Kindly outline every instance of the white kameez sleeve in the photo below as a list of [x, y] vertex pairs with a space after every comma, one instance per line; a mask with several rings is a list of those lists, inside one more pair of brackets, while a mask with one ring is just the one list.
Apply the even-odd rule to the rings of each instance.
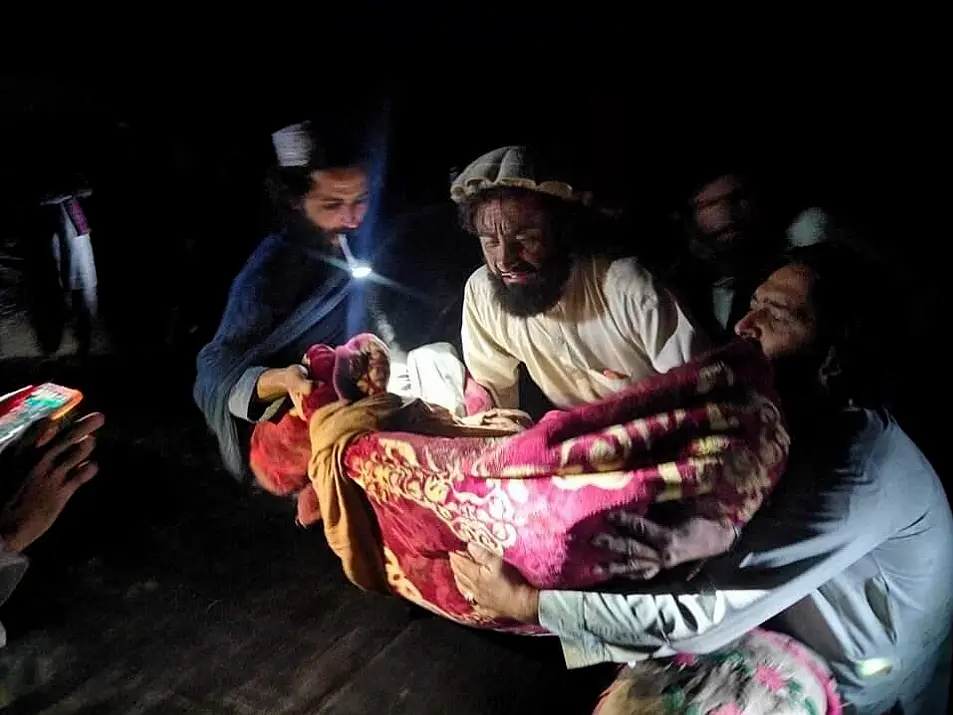
[[704, 634], [723, 622], [732, 612], [754, 603], [765, 595], [765, 590], [713, 589], [708, 592], [679, 594], [627, 594], [565, 591], [541, 591], [539, 602], [539, 619], [541, 624], [560, 638], [567, 668], [580, 668], [604, 662], [627, 662], [675, 654], [673, 644]]

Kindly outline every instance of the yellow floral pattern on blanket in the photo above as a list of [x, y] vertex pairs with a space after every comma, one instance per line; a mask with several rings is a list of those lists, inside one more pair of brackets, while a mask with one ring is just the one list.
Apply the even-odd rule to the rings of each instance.
[[[660, 463], [656, 466], [662, 486], [655, 496], [655, 502], [681, 500], [685, 495], [685, 474], [692, 474], [695, 485], [693, 491], [696, 496], [712, 493], [716, 478], [730, 484], [742, 497], [742, 504], [733, 506], [736, 518], [749, 519], [760, 505], [764, 493], [771, 485], [771, 472], [785, 459], [790, 441], [778, 408], [766, 397], [754, 391], [748, 391], [745, 400], [737, 404], [709, 403], [706, 407], [711, 428], [723, 434], [712, 434], [692, 440], [692, 456], [679, 465], [673, 462]], [[634, 477], [634, 471], [620, 469], [631, 454], [634, 436], [638, 436], [645, 448], [650, 448], [652, 432], [646, 420], [637, 420], [621, 425], [615, 425], [596, 435], [566, 440], [561, 447], [559, 474], [550, 479], [559, 490], [574, 491], [590, 486], [610, 491], [625, 489]], [[739, 411], [757, 422], [760, 433], [757, 451], [732, 441], [727, 435], [740, 426]], [[676, 428], [685, 420], [685, 411], [679, 409], [653, 416], [653, 420], [665, 429]], [[704, 387], [710, 390], [716, 377], [731, 383], [733, 375], [729, 368], [721, 367], [703, 376]], [[585, 457], [580, 460], [580, 450], [586, 451]]]
[[484, 481], [488, 491], [485, 496], [457, 490], [455, 484], [463, 481], [463, 475], [453, 468], [447, 469], [439, 466], [426, 449], [421, 456], [426, 465], [421, 465], [417, 453], [411, 445], [398, 439], [379, 439], [380, 451], [349, 466], [352, 475], [361, 485], [370, 499], [382, 504], [396, 498], [408, 499], [434, 512], [465, 543], [474, 542], [501, 556], [505, 549], [515, 544], [521, 521], [517, 516], [514, 500], [518, 503], [526, 499], [526, 487], [499, 479], [488, 479]]
[[384, 546], [383, 550], [387, 579], [393, 593], [437, 615], [462, 624], [477, 627], [484, 627], [493, 624], [493, 619], [474, 610], [467, 614], [447, 612], [425, 599], [419, 590], [406, 575], [400, 565], [397, 557], [389, 547]]
[[789, 449], [790, 439], [779, 410], [775, 404], [759, 393], [751, 392], [749, 396], [749, 410], [757, 416], [761, 431], [760, 439], [756, 440], [758, 447], [757, 451], [748, 448], [729, 450], [723, 454], [722, 478], [744, 497], [742, 504], [735, 509], [736, 518], [746, 521], [752, 517], [763, 501], [763, 496], [771, 484], [770, 471], [785, 459]]

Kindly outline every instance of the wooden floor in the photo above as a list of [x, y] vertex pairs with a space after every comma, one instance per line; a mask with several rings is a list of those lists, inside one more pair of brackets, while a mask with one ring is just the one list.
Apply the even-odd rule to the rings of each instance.
[[30, 361], [2, 365], [4, 388], [32, 379], [54, 378], [85, 389], [90, 406], [105, 410], [109, 423], [100, 440], [101, 474], [77, 497], [59, 523], [31, 552], [32, 565], [20, 587], [0, 612], [10, 643], [0, 654], [0, 710], [43, 715], [193, 713], [212, 715], [289, 714], [519, 714], [587, 712], [605, 677], [604, 670], [566, 673], [553, 640], [495, 636], [466, 629], [426, 614], [397, 599], [361, 592], [347, 583], [320, 532], [303, 532], [294, 525], [289, 503], [268, 496], [244, 493], [214, 468], [213, 452], [199, 415], [188, 399], [188, 375], [141, 374], [98, 357], [92, 367]]

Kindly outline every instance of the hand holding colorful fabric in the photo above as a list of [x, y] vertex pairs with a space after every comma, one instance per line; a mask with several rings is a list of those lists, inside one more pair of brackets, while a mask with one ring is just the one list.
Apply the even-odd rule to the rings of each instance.
[[[773, 486], [785, 463], [788, 440], [763, 354], [737, 342], [692, 363], [640, 383], [600, 403], [547, 414], [534, 427], [488, 437], [463, 432], [475, 428], [436, 421], [430, 407], [418, 401], [407, 405], [374, 396], [326, 413], [321, 429], [316, 482], [329, 487], [316, 499], [349, 579], [365, 588], [377, 588], [377, 577], [393, 592], [444, 617], [476, 627], [522, 633], [540, 633], [535, 621], [539, 589], [584, 590], [609, 580], [619, 567], [644, 577], [668, 565], [719, 551], [714, 539], [697, 537], [702, 531], [727, 532], [720, 518], [738, 526], [746, 523]], [[714, 522], [693, 522], [657, 545], [605, 520], [618, 509], [644, 515], [663, 502], [684, 502], [693, 515], [710, 517]], [[274, 446], [259, 439], [259, 456], [278, 461], [287, 472], [290, 439]], [[463, 543], [477, 543], [491, 550], [447, 557]], [[317, 517], [313, 504], [299, 502], [301, 524]], [[298, 467], [306, 473], [315, 455], [314, 432], [306, 429], [311, 456]], [[325, 503], [349, 517], [332, 524]], [[600, 532], [616, 540], [594, 546]], [[348, 478], [365, 494], [356, 499]], [[380, 535], [365, 513], [369, 504]], [[626, 539], [640, 543], [648, 551], [631, 548]], [[275, 425], [258, 423], [255, 434]]]
[[382, 384], [386, 388], [386, 376], [389, 371], [389, 360], [386, 347], [374, 335], [358, 335], [345, 345], [337, 349], [321, 344], [312, 346], [303, 357], [302, 363], [282, 370], [282, 390], [290, 395], [295, 407], [277, 423], [263, 422], [257, 424], [251, 440], [250, 465], [258, 483], [269, 492], [278, 495], [299, 494], [298, 523], [305, 526], [315, 523], [319, 517], [309, 487], [307, 466], [312, 452], [308, 427], [311, 418], [317, 410], [348, 395], [350, 400], [384, 391], [378, 390], [381, 374], [385, 376]]
[[670, 537], [670, 531], [638, 515], [622, 511], [610, 513], [606, 518], [608, 522], [617, 526], [619, 533], [601, 533], [595, 536], [592, 541], [593, 546], [605, 550], [608, 560], [600, 563], [596, 568], [598, 574], [610, 577], [621, 577], [645, 580], [655, 577], [663, 567], [662, 549]]
[[735, 528], [726, 521], [697, 516], [691, 517], [673, 529], [657, 524], [634, 512], [620, 510], [610, 514], [607, 518], [619, 528], [620, 535], [599, 534], [594, 541], [595, 545], [619, 556], [604, 567], [608, 574], [643, 579], [653, 578], [661, 568], [671, 568], [682, 563], [701, 560], [722, 554], [730, 549], [736, 536]]
[[531, 416], [523, 411], [512, 409], [491, 408], [491, 409], [461, 418], [460, 423], [468, 425], [510, 428], [515, 432], [531, 428], [534, 424]]
[[478, 614], [493, 619], [509, 619], [532, 625], [538, 624], [539, 593], [517, 570], [491, 551], [470, 543], [466, 554], [450, 553], [449, 558], [457, 588], [467, 601], [473, 604]]
[[285, 379], [285, 383], [288, 395], [294, 405], [292, 411], [295, 415], [303, 418], [305, 401], [312, 391], [312, 383], [309, 378], [307, 368], [300, 365], [293, 365], [288, 368]]
[[306, 353], [302, 362], [312, 382], [312, 391], [303, 399], [301, 417], [307, 423], [315, 411], [327, 404], [336, 400], [338, 396], [333, 384], [336, 361], [337, 357], [334, 349], [326, 345], [314, 345]]

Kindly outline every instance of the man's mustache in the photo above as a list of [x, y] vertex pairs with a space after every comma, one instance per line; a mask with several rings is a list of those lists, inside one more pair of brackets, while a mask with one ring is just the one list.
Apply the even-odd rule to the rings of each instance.
[[518, 273], [529, 274], [534, 274], [539, 273], [538, 269], [527, 264], [522, 264], [504, 269], [497, 268], [497, 275], [502, 275]]

